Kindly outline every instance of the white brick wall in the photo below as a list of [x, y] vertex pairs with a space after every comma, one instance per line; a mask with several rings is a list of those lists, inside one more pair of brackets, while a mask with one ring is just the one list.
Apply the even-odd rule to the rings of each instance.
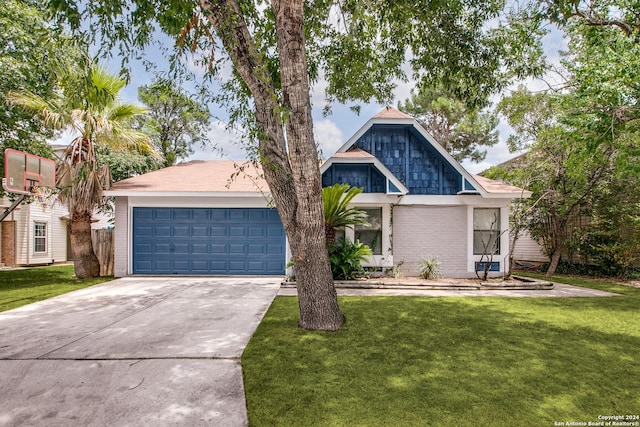
[[458, 277], [468, 277], [467, 266], [468, 235], [467, 228], [467, 206], [395, 206], [392, 211], [393, 233], [392, 239], [393, 245], [394, 264], [404, 260], [401, 270], [405, 276], [419, 276], [418, 264], [422, 258], [437, 256], [440, 260], [442, 276], [453, 278]]
[[114, 239], [114, 277], [123, 277], [128, 275], [128, 256], [129, 250], [128, 235], [129, 231], [128, 218], [129, 213], [128, 198], [126, 197], [115, 197], [115, 216]]

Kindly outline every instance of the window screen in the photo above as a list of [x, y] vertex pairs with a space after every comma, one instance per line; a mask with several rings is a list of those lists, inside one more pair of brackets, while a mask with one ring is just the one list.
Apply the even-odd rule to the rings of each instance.
[[473, 247], [474, 255], [480, 255], [485, 254], [487, 255], [500, 253], [500, 208], [476, 208], [473, 213], [474, 231], [474, 236]]

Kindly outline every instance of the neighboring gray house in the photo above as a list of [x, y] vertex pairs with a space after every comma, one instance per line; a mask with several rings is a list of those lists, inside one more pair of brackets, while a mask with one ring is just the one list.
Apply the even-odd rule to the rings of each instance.
[[[371, 119], [330, 158], [321, 167], [323, 186], [345, 182], [365, 189], [354, 200], [353, 205], [366, 210], [371, 226], [345, 230], [346, 238], [357, 239], [370, 245], [374, 253], [367, 265], [372, 267], [389, 268], [402, 263], [400, 271], [409, 276], [418, 275], [418, 263], [422, 257], [439, 257], [443, 275], [450, 277], [474, 277], [482, 255], [484, 243], [497, 241], [491, 267], [492, 275], [502, 275], [509, 247], [508, 222], [508, 205], [513, 198], [528, 197], [529, 193], [515, 187], [470, 174], [458, 163], [411, 117], [392, 108], [386, 108]], [[283, 275], [289, 256], [284, 231], [276, 210], [270, 207], [268, 189], [259, 172], [251, 167], [237, 168], [244, 162], [222, 161], [193, 161], [118, 182], [106, 193], [116, 198], [115, 257], [115, 275], [150, 274], [257, 274]]]

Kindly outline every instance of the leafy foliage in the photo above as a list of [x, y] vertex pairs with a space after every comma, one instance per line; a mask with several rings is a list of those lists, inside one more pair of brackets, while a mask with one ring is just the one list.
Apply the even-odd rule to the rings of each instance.
[[355, 197], [363, 191], [363, 188], [356, 187], [352, 187], [348, 184], [334, 184], [334, 185], [322, 188], [323, 208], [324, 212], [325, 230], [327, 245], [331, 245], [335, 240], [335, 229], [348, 226], [361, 225], [367, 225], [367, 216], [366, 212], [355, 208], [349, 208], [348, 206]]
[[[572, 252], [580, 255], [584, 262], [598, 264], [604, 271], [612, 269], [624, 271], [635, 256], [629, 248], [635, 246], [634, 210], [640, 200], [636, 187], [640, 150], [636, 142], [640, 136], [640, 91], [637, 85], [640, 44], [613, 25], [597, 27], [574, 15], [575, 20], [563, 27], [572, 41], [563, 61], [566, 85], [563, 90], [533, 94], [521, 88], [499, 103], [499, 109], [518, 133], [509, 140], [512, 149], [530, 149], [529, 153], [520, 159], [519, 168], [511, 167], [508, 173], [517, 185], [527, 185], [534, 193], [530, 203], [535, 206], [527, 220], [526, 227], [534, 237], [541, 238], [551, 259], [548, 274], [553, 272], [563, 255]], [[590, 224], [572, 232], [572, 220], [582, 217], [590, 218]]]
[[329, 245], [328, 250], [332, 273], [335, 280], [351, 280], [364, 271], [362, 265], [372, 253], [369, 247], [358, 241], [352, 242], [343, 238], [341, 238]]
[[211, 115], [207, 107], [188, 94], [171, 79], [165, 77], [157, 76], [150, 85], [141, 86], [138, 90], [138, 99], [146, 105], [148, 112], [139, 118], [138, 125], [143, 132], [149, 135], [158, 152], [162, 155], [165, 167], [173, 165], [179, 160], [184, 158], [193, 153], [192, 145], [197, 144], [205, 145], [209, 142], [207, 136], [208, 125]]
[[486, 150], [481, 150], [481, 147], [487, 147], [495, 145], [498, 140], [498, 133], [496, 129], [498, 122], [497, 116], [476, 106], [468, 106], [465, 101], [446, 91], [441, 88], [432, 88], [421, 86], [417, 93], [412, 90], [411, 97], [399, 105], [400, 109], [416, 117], [423, 127], [459, 162], [468, 159], [476, 163], [482, 161], [486, 156]]
[[[3, 0], [0, 10], [0, 176], [4, 176], [4, 150], [10, 148], [49, 158], [53, 155], [51, 148], [46, 141], [55, 135], [53, 130], [46, 126], [42, 119], [38, 116], [11, 105], [6, 98], [8, 91], [28, 90], [44, 98], [52, 95], [56, 87], [57, 74], [66, 61], [76, 59], [82, 54], [79, 49], [64, 32], [55, 32], [45, 17], [45, 13], [30, 1], [16, 0]], [[0, 196], [5, 191], [0, 187]]]
[[146, 154], [154, 153], [147, 136], [129, 128], [132, 118], [145, 111], [135, 105], [119, 102], [117, 95], [126, 82], [117, 76], [111, 75], [101, 67], [94, 65], [87, 70], [79, 68], [69, 70], [68, 74], [62, 75], [59, 83], [60, 89], [46, 99], [28, 91], [16, 91], [8, 93], [8, 99], [26, 110], [39, 115], [47, 126], [53, 129], [71, 129], [77, 134], [66, 149], [57, 169], [57, 183], [60, 189], [59, 199], [68, 206], [70, 217], [70, 235], [76, 273], [79, 278], [91, 277], [99, 275], [99, 266], [91, 245], [90, 225], [91, 215], [103, 202], [103, 190], [109, 188], [111, 181], [109, 164], [100, 162], [97, 152], [99, 145], [118, 151], [128, 150]]

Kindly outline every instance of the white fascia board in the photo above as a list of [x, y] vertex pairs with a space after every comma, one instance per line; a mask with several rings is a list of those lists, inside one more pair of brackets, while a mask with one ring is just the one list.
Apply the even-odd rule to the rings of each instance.
[[532, 194], [532, 193], [528, 191], [523, 191], [525, 192], [502, 193], [488, 193], [482, 197], [489, 199], [511, 199], [530, 198]]
[[190, 192], [186, 191], [182, 192], [163, 192], [159, 191], [155, 192], [143, 191], [120, 191], [116, 190], [114, 191], [108, 190], [103, 192], [105, 196], [124, 197], [184, 197], [193, 198], [210, 197], [217, 198], [222, 197], [237, 198], [235, 197], [244, 198], [261, 198], [270, 197], [270, 193], [248, 192]]
[[321, 174], [327, 171], [331, 165], [336, 164], [373, 164], [383, 175], [386, 179], [390, 181], [400, 190], [401, 194], [391, 193], [388, 194], [398, 195], [407, 194], [409, 191], [393, 174], [389, 169], [384, 166], [380, 160], [373, 156], [369, 157], [343, 158], [341, 157], [328, 159], [321, 167], [320, 170]]
[[399, 195], [390, 194], [372, 193], [360, 193], [352, 200], [352, 204], [369, 204], [373, 205], [390, 204], [394, 204], [403, 196]]
[[447, 206], [487, 206], [491, 207], [504, 206], [508, 206], [512, 199], [511, 197], [500, 195], [500, 197], [482, 197], [478, 194], [474, 195], [409, 195], [398, 197], [397, 205], [404, 205]]

